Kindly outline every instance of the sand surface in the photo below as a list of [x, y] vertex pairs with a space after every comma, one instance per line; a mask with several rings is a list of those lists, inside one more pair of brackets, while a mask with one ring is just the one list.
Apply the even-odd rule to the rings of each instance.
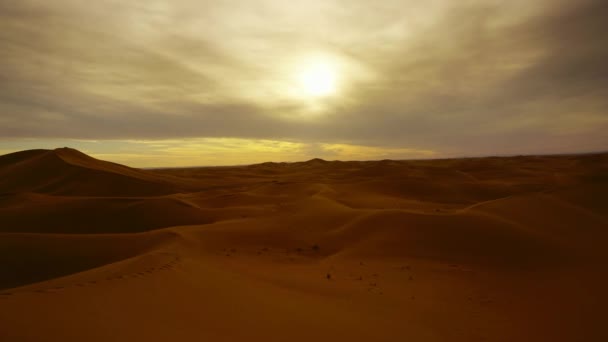
[[97, 160], [71, 149], [25, 151], [0, 157], [0, 341], [525, 341], [608, 341], [607, 317], [608, 294], [608, 154], [411, 161], [331, 162], [317, 159], [299, 163], [266, 163], [252, 166], [161, 170], [139, 170]]

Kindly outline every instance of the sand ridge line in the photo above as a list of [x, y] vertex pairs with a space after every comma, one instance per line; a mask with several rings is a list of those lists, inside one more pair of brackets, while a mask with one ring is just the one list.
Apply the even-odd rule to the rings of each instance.
[[[108, 277], [88, 280], [64, 285], [60, 286], [44, 287], [30, 290], [7, 292], [0, 293], [0, 296], [5, 297], [22, 293], [34, 293], [45, 294], [58, 292], [72, 288], [93, 286], [103, 282], [128, 279], [129, 278], [139, 278], [159, 272], [173, 270], [181, 261], [181, 257], [177, 254], [175, 254], [172, 260], [158, 266], [145, 268], [144, 271], [139, 271], [128, 273], [120, 274]], [[170, 253], [159, 253], [162, 254], [172, 254]]]

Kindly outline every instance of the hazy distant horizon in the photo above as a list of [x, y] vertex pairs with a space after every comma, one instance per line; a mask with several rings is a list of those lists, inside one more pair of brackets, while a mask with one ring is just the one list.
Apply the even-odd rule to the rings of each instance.
[[430, 160], [461, 159], [490, 158], [496, 157], [500, 158], [517, 157], [522, 156], [526, 157], [545, 156], [589, 155], [596, 154], [607, 154], [608, 150], [589, 151], [583, 152], [559, 153], [521, 154], [515, 153], [511, 154], [493, 155], [463, 155], [415, 158], [380, 158], [358, 159], [336, 159], [316, 157], [315, 156], [304, 159], [282, 160], [270, 160], [258, 161], [250, 163], [234, 164], [194, 164], [190, 165], [186, 164], [182, 165], [134, 165], [127, 160], [121, 161], [106, 159], [107, 155], [90, 153], [86, 150], [77, 149], [73, 146], [65, 145], [67, 146], [45, 147], [38, 147], [14, 150], [0, 150], [0, 157], [1, 155], [30, 150], [50, 150], [65, 148], [69, 148], [78, 150], [97, 159], [108, 161], [131, 167], [151, 170], [158, 169], [192, 168], [219, 167], [232, 167], [247, 166], [266, 163], [295, 163], [306, 162], [315, 159], [319, 159], [327, 161], [354, 162], [369, 162], [386, 160], [403, 161]]

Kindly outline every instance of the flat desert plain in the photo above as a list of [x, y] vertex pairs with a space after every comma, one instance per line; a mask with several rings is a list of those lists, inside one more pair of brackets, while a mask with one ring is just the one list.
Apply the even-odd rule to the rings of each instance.
[[141, 170], [98, 160], [70, 148], [51, 150], [31, 150], [0, 156], [0, 341], [383, 341], [608, 341], [608, 154], [474, 158], [416, 161], [383, 161], [350, 162], [314, 160], [295, 163], [268, 163], [235, 167]]

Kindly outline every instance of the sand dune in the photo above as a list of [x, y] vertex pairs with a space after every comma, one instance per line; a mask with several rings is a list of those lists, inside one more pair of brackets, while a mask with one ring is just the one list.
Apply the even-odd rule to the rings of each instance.
[[38, 150], [19, 152], [0, 157], [0, 187], [3, 193], [34, 192], [55, 194], [97, 196], [122, 196], [155, 195], [166, 194], [176, 192], [176, 187], [162, 178], [147, 172], [133, 169], [120, 165], [94, 159], [73, 149], [64, 148], [50, 151]]
[[156, 341], [177, 340], [246, 341], [517, 341], [608, 341], [602, 314], [607, 305], [608, 253], [608, 154], [565, 156], [542, 156], [412, 161], [339, 162], [316, 159], [299, 163], [267, 163], [239, 167], [139, 170], [94, 159], [72, 149], [23, 151], [0, 157], [0, 341]]
[[27, 193], [16, 196], [5, 196], [0, 202], [4, 205], [0, 209], [0, 214], [3, 218], [3, 223], [0, 227], [0, 232], [41, 233], [79, 233], [83, 234], [106, 233], [119, 233], [138, 232], [178, 225], [195, 224], [204, 224], [213, 222], [213, 214], [198, 208], [175, 197], [152, 197], [144, 198], [122, 197], [92, 197], [70, 196], [53, 196]]
[[84, 271], [125, 259], [135, 257], [170, 240], [173, 234], [167, 232], [159, 232], [142, 236], [133, 234], [103, 235], [88, 235], [74, 234], [70, 235], [48, 234], [0, 234], [0, 258], [3, 268], [3, 276], [0, 283], [0, 287], [6, 288], [38, 282]]

